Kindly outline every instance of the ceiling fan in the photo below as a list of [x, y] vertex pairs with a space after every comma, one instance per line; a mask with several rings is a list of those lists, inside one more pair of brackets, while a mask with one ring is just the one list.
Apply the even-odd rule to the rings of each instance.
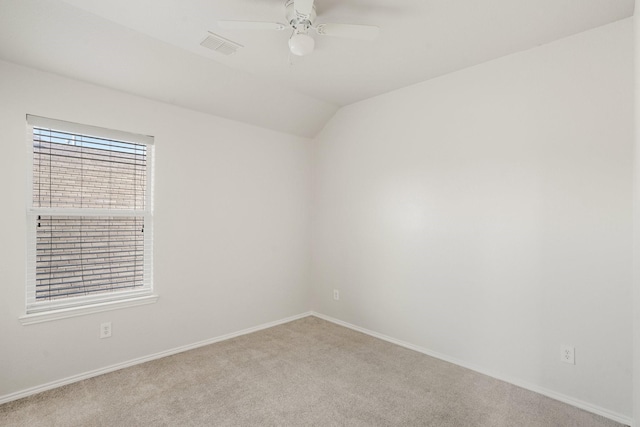
[[314, 25], [316, 14], [314, 0], [285, 0], [285, 12], [286, 24], [281, 23], [242, 21], [218, 21], [219, 26], [224, 29], [239, 30], [274, 30], [281, 31], [289, 29], [293, 30], [288, 43], [291, 53], [300, 56], [309, 54], [314, 51], [315, 41], [308, 33], [312, 28], [318, 35], [323, 35], [363, 40], [374, 40], [379, 34], [378, 26], [326, 23]]

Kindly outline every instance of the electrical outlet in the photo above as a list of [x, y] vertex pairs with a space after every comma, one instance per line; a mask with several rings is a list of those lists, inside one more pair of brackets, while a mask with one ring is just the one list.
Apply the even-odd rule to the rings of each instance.
[[100, 338], [102, 339], [106, 338], [111, 337], [112, 333], [112, 327], [111, 322], [105, 322], [100, 324]]
[[334, 289], [333, 292], [333, 299], [337, 301], [340, 299], [339, 290]]
[[575, 348], [571, 346], [566, 346], [566, 345], [561, 347], [561, 361], [570, 364], [575, 364]]

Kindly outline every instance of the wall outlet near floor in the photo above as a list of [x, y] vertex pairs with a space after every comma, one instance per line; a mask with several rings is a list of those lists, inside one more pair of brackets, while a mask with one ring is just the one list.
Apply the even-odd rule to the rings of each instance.
[[101, 339], [111, 337], [112, 333], [112, 327], [111, 322], [105, 322], [100, 324], [100, 337]]
[[571, 364], [575, 364], [575, 347], [571, 346], [567, 346], [565, 345], [561, 347], [561, 361], [567, 363]]
[[334, 289], [333, 292], [333, 299], [337, 301], [341, 298], [340, 297], [339, 290]]

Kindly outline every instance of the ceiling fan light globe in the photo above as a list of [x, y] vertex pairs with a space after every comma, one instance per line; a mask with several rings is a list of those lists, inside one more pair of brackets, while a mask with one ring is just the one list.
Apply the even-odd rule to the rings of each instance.
[[288, 43], [291, 53], [296, 55], [301, 56], [307, 55], [313, 52], [315, 45], [315, 41], [310, 35], [299, 33], [301, 34], [295, 34], [290, 38]]

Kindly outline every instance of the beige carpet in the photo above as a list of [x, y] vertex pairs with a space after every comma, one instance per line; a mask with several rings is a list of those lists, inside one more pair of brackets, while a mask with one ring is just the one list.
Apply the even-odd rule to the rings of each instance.
[[83, 381], [0, 406], [0, 426], [183, 426], [187, 425], [226, 426], [578, 426], [620, 426], [615, 422], [477, 373], [312, 317], [308, 317], [290, 323]]

